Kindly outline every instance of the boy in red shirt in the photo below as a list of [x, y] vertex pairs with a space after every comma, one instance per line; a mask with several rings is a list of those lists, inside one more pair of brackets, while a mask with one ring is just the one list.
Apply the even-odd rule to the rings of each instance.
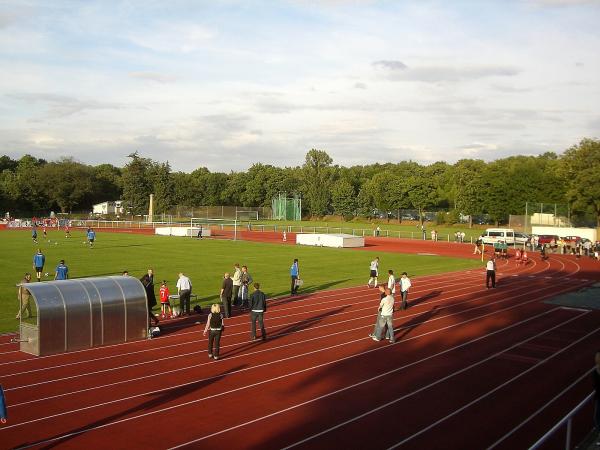
[[161, 313], [162, 318], [166, 318], [166, 312], [168, 309], [168, 316], [169, 318], [172, 314], [169, 298], [170, 292], [166, 284], [166, 280], [163, 280], [159, 291], [161, 306], [162, 315]]

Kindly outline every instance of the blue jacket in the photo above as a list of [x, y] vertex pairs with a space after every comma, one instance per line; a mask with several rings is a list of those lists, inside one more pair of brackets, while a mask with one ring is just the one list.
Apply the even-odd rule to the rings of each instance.
[[298, 276], [299, 268], [298, 269], [298, 264], [294, 262], [290, 269], [290, 275], [293, 276]]
[[43, 267], [45, 263], [45, 257], [44, 255], [40, 253], [36, 253], [33, 258], [33, 261], [34, 267]]
[[56, 269], [56, 274], [55, 279], [58, 280], [66, 280], [68, 277], [68, 269], [67, 265], [59, 264]]

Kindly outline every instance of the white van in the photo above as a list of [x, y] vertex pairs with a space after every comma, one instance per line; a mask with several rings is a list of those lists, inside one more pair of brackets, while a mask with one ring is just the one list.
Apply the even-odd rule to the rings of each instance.
[[514, 244], [515, 240], [515, 233], [513, 229], [503, 228], [489, 228], [480, 236], [484, 244], [493, 244], [497, 242], [503, 242], [509, 244]]

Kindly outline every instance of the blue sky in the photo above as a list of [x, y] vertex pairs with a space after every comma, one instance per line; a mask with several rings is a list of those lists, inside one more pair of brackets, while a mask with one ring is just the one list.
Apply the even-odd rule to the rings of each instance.
[[585, 137], [600, 138], [600, 61], [599, 0], [411, 1], [327, 0], [249, 1], [59, 1], [3, 0], [0, 7], [0, 153], [16, 158], [28, 153], [48, 159], [71, 156], [84, 163], [124, 165], [132, 151], [159, 161], [169, 160], [174, 170], [190, 171], [202, 165], [214, 171], [244, 170], [256, 162], [284, 166], [301, 165], [308, 149], [325, 149], [340, 166], [413, 160], [426, 164], [441, 160], [452, 163], [464, 157], [491, 160], [511, 155], [561, 152]]

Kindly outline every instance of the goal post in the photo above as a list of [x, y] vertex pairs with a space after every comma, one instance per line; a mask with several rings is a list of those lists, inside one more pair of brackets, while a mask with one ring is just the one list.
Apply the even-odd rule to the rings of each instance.
[[243, 220], [252, 221], [250, 220], [257, 221], [259, 220], [259, 213], [258, 211], [250, 210], [236, 210], [236, 215], [235, 220], [239, 222], [239, 221]]
[[240, 236], [238, 230], [240, 222], [236, 219], [216, 219], [192, 217], [186, 234], [191, 238], [202, 238], [206, 237], [237, 240]]

